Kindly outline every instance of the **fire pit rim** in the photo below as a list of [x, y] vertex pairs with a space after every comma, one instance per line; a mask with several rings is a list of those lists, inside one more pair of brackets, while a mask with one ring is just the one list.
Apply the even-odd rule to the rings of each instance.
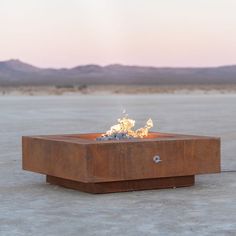
[[[103, 133], [86, 133], [62, 134], [48, 135], [44, 135], [30, 136], [33, 138], [37, 138], [48, 139], [48, 136], [56, 141], [69, 142], [77, 143], [85, 145], [100, 144], [109, 144], [113, 143], [117, 144], [122, 143], [136, 143], [162, 141], [169, 141], [186, 140], [194, 138], [196, 139], [200, 138], [201, 139], [206, 139], [211, 138], [216, 139], [220, 139], [220, 137], [205, 136], [195, 135], [182, 134], [170, 133], [154, 132], [150, 132], [150, 134], [157, 134], [161, 135], [161, 136], [153, 138], [139, 138], [120, 140], [104, 140], [98, 141], [95, 139], [98, 136], [102, 134]], [[85, 138], [80, 137], [86, 135], [86, 136], [90, 135], [94, 136], [95, 134], [95, 138]]]

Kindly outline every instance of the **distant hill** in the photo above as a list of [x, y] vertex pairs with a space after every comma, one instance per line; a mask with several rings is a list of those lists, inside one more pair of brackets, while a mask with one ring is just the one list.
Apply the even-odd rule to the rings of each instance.
[[65, 68], [59, 69], [48, 68], [46, 69], [36, 67], [18, 60], [0, 61], [0, 86], [43, 85], [53, 85], [57, 86], [80, 85], [85, 84], [89, 85], [116, 84], [154, 85], [173, 85], [190, 84], [188, 85], [197, 84], [236, 84], [236, 65], [229, 66], [192, 68], [156, 67], [134, 66], [130, 66], [117, 64], [105, 66], [91, 65], [78, 66], [70, 69]]

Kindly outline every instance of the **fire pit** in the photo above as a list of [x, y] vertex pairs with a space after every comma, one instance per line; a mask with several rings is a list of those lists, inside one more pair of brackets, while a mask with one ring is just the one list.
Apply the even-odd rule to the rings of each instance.
[[[105, 134], [96, 133], [84, 134], [58, 135], [27, 136], [23, 137], [23, 169], [47, 175], [45, 180], [49, 183], [58, 185], [91, 193], [103, 193], [151, 189], [184, 187], [194, 185], [194, 178], [195, 174], [214, 173], [220, 172], [220, 139], [215, 137], [211, 137], [177, 134], [171, 134], [154, 132], [148, 133], [153, 123], [149, 120], [144, 128], [140, 128], [146, 133], [141, 137], [130, 136], [128, 131], [120, 130], [116, 133], [123, 133], [117, 138], [112, 129]], [[127, 137], [121, 139], [122, 135]], [[136, 130], [140, 134], [140, 129]]]

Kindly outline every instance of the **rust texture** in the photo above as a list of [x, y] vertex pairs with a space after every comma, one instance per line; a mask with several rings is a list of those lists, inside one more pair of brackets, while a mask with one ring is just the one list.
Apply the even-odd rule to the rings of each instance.
[[[150, 133], [148, 137], [144, 139], [109, 141], [96, 141], [96, 137], [101, 135], [97, 133], [92, 134], [56, 135], [34, 136], [22, 137], [23, 153], [23, 169], [47, 175], [47, 181], [51, 183], [73, 188], [88, 192], [97, 193], [113, 192], [135, 190], [188, 186], [194, 184], [194, 175], [198, 174], [215, 173], [220, 172], [220, 139], [215, 137], [174, 134], [156, 133]], [[161, 161], [155, 162], [154, 157], [158, 157]]]

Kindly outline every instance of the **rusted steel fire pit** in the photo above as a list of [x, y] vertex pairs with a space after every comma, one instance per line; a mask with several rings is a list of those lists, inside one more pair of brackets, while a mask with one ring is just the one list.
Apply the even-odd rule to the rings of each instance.
[[95, 139], [101, 137], [101, 133], [60, 135], [33, 136], [23, 137], [23, 169], [47, 175], [45, 180], [49, 183], [58, 185], [91, 193], [104, 193], [139, 190], [180, 187], [184, 187], [194, 185], [194, 177], [196, 174], [215, 173], [220, 172], [220, 139], [215, 137], [198, 136], [177, 134], [170, 134], [153, 132], [141, 139], [107, 140], [97, 140]]

